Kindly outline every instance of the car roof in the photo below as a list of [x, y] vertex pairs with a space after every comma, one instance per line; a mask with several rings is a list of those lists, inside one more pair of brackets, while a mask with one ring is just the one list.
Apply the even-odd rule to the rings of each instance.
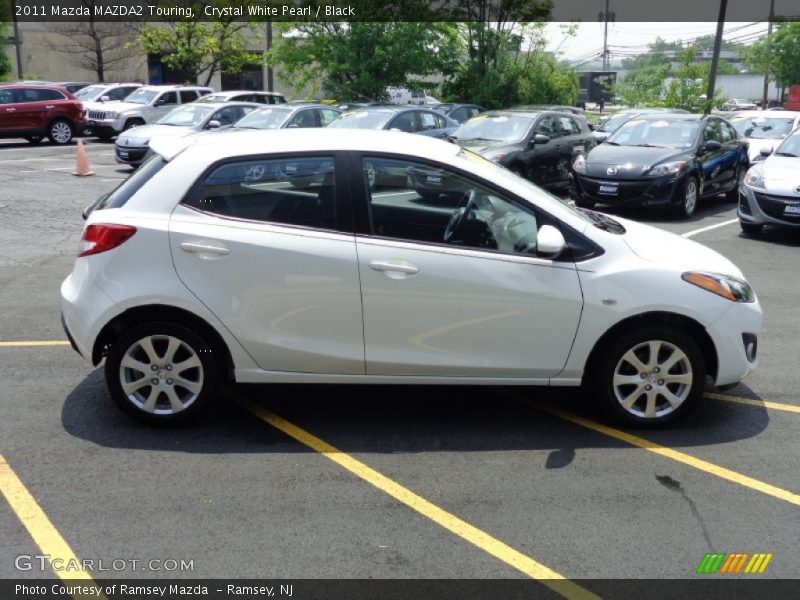
[[207, 90], [212, 89], [207, 86], [185, 85], [176, 84], [174, 85], [142, 85], [141, 87], [150, 90], [164, 91], [171, 90]]
[[517, 110], [503, 109], [501, 110], [493, 110], [482, 113], [482, 116], [490, 117], [493, 116], [507, 116], [535, 118], [544, 113], [550, 113], [563, 116], [566, 113], [555, 111], [547, 111], [521, 110], [523, 109]]
[[752, 111], [738, 111], [733, 113], [729, 118], [732, 119], [757, 117], [772, 118], [795, 118], [800, 117], [800, 111], [774, 110], [754, 110]]
[[677, 120], [690, 121], [700, 121], [714, 115], [708, 115], [689, 113], [653, 112], [655, 113], [643, 113], [638, 116], [643, 120], [672, 120], [679, 121]]
[[256, 94], [268, 96], [282, 97], [284, 95], [276, 92], [261, 91], [259, 90], [226, 90], [222, 91], [213, 92], [208, 95], [221, 96], [229, 96], [243, 94]]
[[429, 107], [434, 105], [401, 105], [383, 104], [373, 106], [359, 107], [355, 110], [349, 112], [355, 112], [356, 110], [359, 112], [377, 112], [394, 113], [415, 110], [435, 110]]
[[458, 154], [461, 150], [457, 145], [425, 136], [401, 132], [377, 130], [349, 130], [345, 137], [340, 129], [315, 128], [270, 130], [267, 135], [261, 130], [226, 131], [225, 144], [219, 144], [219, 138], [212, 136], [171, 137], [155, 138], [150, 147], [168, 161], [185, 152], [188, 158], [201, 159], [210, 163], [228, 158], [277, 152], [305, 152], [364, 151], [381, 152], [389, 148], [395, 152], [434, 159]]
[[257, 108], [263, 108], [264, 104], [243, 101], [225, 102], [198, 102], [193, 102], [179, 105], [180, 108], [191, 106], [197, 106], [213, 110], [235, 106], [247, 106]]

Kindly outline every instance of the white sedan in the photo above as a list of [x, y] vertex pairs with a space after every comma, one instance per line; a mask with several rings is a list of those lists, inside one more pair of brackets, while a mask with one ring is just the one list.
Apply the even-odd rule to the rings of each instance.
[[763, 314], [754, 293], [738, 268], [723, 256], [697, 243], [651, 227], [568, 206], [517, 175], [453, 144], [399, 132], [319, 130], [231, 133], [227, 135], [155, 140], [151, 159], [90, 212], [75, 266], [61, 287], [64, 326], [76, 350], [95, 365], [104, 359], [109, 394], [125, 412], [147, 423], [175, 422], [194, 415], [214, 400], [221, 379], [239, 382], [586, 386], [595, 398], [622, 421], [656, 425], [682, 415], [700, 400], [708, 378], [719, 387], [737, 383], [754, 370]]

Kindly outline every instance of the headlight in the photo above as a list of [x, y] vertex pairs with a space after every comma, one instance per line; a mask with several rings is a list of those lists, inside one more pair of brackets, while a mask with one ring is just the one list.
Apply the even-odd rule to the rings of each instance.
[[110, 119], [115, 120], [120, 117], [119, 113], [115, 112], [108, 112], [110, 113], [106, 113], [107, 118]]
[[585, 155], [579, 154], [575, 159], [572, 166], [574, 171], [581, 174], [586, 174], [586, 166]]
[[761, 169], [754, 167], [748, 171], [743, 180], [745, 185], [752, 188], [764, 189], [764, 181]]
[[755, 295], [752, 289], [747, 282], [734, 276], [702, 271], [697, 272], [686, 272], [682, 274], [682, 279], [692, 284], [723, 297], [731, 301], [749, 303], [755, 301]]
[[650, 169], [648, 175], [655, 176], [677, 175], [680, 172], [686, 163], [686, 161], [673, 161], [671, 162], [663, 163], [656, 165]]

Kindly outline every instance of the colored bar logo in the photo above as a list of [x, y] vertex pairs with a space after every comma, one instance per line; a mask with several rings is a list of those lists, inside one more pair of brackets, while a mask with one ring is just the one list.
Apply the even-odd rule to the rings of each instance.
[[712, 574], [716, 573], [725, 574], [763, 574], [774, 554], [770, 553], [706, 553], [696, 572], [702, 574]]

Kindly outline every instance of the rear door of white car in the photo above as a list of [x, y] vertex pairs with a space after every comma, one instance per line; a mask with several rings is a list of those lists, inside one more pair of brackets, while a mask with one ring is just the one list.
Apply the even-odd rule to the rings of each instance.
[[[552, 260], [537, 256], [535, 246], [539, 229], [545, 224], [559, 224], [528, 204], [466, 174], [442, 166], [406, 158], [374, 155], [355, 158], [350, 170], [359, 174], [361, 182], [351, 186], [364, 192], [355, 200], [358, 256], [363, 300], [367, 375], [548, 378], [557, 375], [566, 363], [581, 315], [582, 295], [574, 262], [567, 256]], [[453, 230], [453, 223], [463, 216], [461, 224]]]
[[333, 153], [276, 157], [242, 157], [213, 166], [202, 177], [173, 213], [170, 225], [170, 241], [174, 263], [179, 277], [192, 293], [219, 318], [264, 370], [302, 372], [337, 374], [363, 374], [365, 370], [361, 303], [355, 245], [347, 191], [336, 176], [341, 170]]

